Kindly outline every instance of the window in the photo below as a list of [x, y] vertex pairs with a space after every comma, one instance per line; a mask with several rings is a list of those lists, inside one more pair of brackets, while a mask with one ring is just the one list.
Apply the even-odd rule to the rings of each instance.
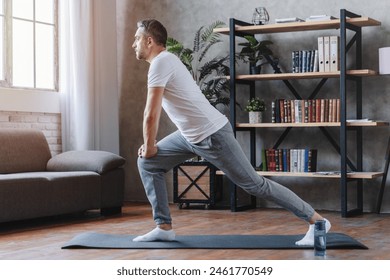
[[57, 0], [0, 0], [0, 36], [2, 43], [0, 46], [0, 74], [1, 86], [5, 87], [56, 90], [58, 89], [58, 61]]

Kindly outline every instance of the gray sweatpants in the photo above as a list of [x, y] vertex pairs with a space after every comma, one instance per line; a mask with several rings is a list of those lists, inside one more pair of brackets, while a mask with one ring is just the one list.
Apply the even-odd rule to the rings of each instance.
[[164, 174], [177, 165], [188, 159], [192, 158], [195, 154], [204, 158], [226, 174], [228, 178], [251, 195], [269, 200], [277, 204], [290, 211], [303, 220], [308, 221], [314, 214], [314, 209], [289, 189], [273, 181], [259, 175], [256, 172], [235, 138], [230, 124], [227, 124], [220, 130], [198, 143], [194, 144], [189, 142], [177, 131], [169, 135], [157, 143], [158, 151], [156, 156], [148, 159], [142, 158], [138, 158], [138, 167], [145, 190], [153, 211], [153, 218], [157, 224], [170, 224], [172, 220], [169, 209], [167, 191]]

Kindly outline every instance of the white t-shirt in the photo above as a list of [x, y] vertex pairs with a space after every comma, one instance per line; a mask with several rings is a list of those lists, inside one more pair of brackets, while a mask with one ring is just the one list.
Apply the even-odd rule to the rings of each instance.
[[173, 54], [167, 51], [163, 51], [151, 61], [151, 63], [148, 74], [148, 87], [165, 87], [162, 105], [166, 113], [187, 140], [192, 143], [197, 143], [203, 140], [220, 129], [228, 123], [228, 119], [214, 107], [208, 101], [194, 80], [190, 73], [180, 59]]

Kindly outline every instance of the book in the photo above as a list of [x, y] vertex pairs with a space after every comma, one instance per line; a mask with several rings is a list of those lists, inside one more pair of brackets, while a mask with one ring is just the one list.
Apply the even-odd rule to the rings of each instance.
[[275, 103], [277, 102], [273, 101], [271, 103], [271, 115], [272, 113], [271, 118], [271, 122], [274, 123], [276, 122], [276, 110]]
[[330, 36], [330, 71], [333, 72], [338, 71], [339, 69], [339, 36]]
[[291, 115], [291, 102], [289, 100], [285, 100], [286, 111], [286, 115], [285, 122], [287, 123], [291, 123], [292, 120]]
[[333, 117], [333, 101], [331, 98], [329, 101], [329, 112], [328, 121], [330, 122], [334, 122]]
[[275, 23], [282, 23], [297, 22], [304, 22], [304, 20], [300, 18], [296, 17], [292, 17], [288, 18], [279, 18], [275, 19]]
[[301, 111], [300, 104], [299, 100], [294, 100], [294, 109], [295, 115], [294, 117], [295, 123], [301, 123]]
[[279, 106], [280, 112], [280, 117], [281, 123], [284, 123], [285, 121], [285, 114], [284, 99], [279, 99], [279, 104], [280, 108]]
[[298, 51], [292, 51], [291, 56], [291, 72], [294, 73], [298, 73]]
[[325, 99], [324, 102], [324, 122], [329, 122], [329, 99]]
[[303, 59], [302, 61], [303, 56], [303, 52], [301, 49], [299, 52], [298, 68], [298, 72], [301, 73], [303, 72], [303, 62], [302, 64]]
[[309, 104], [308, 100], [304, 100], [304, 123], [308, 123], [309, 121], [309, 111], [308, 104], [309, 106], [308, 102]]
[[345, 121], [350, 122], [352, 123], [353, 122], [372, 122], [374, 121], [367, 118], [364, 119], [349, 119]]
[[295, 117], [295, 104], [294, 100], [290, 100], [290, 108], [291, 122], [294, 123], [296, 122]]
[[325, 72], [324, 63], [324, 37], [320, 36], [322, 37], [318, 37], [318, 71], [321, 72]]
[[310, 61], [309, 72], [318, 72], [315, 69], [315, 56], [316, 50], [311, 50], [310, 53]]
[[313, 66], [313, 71], [311, 72], [316, 72], [320, 71], [318, 69], [318, 50], [314, 50]]
[[306, 115], [305, 106], [305, 100], [300, 100], [301, 114], [301, 122], [304, 123], [305, 121], [305, 113]]
[[286, 149], [282, 149], [283, 161], [283, 171], [285, 172], [289, 172], [289, 168], [288, 164], [290, 156], [289, 158], [288, 154], [288, 150]]
[[306, 21], [323, 21], [335, 19], [337, 18], [329, 15], [313, 15], [306, 18]]
[[315, 104], [316, 108], [316, 116], [315, 121], [317, 122], [321, 122], [321, 100], [319, 99], [314, 100], [317, 102], [315, 102], [316, 106]]
[[308, 52], [306, 50], [302, 50], [302, 58], [301, 56], [302, 64], [302, 71], [300, 71], [304, 73], [309, 71], [307, 71], [307, 58]]
[[330, 102], [330, 106], [331, 106], [333, 107], [329, 109], [330, 111], [330, 122], [338, 122], [339, 120], [337, 116], [337, 99], [331, 99]]
[[276, 123], [280, 123], [284, 121], [282, 121], [282, 117], [281, 104], [280, 99], [277, 99], [275, 102], [275, 121]]
[[311, 103], [310, 107], [312, 108], [311, 121], [312, 122], [316, 122], [316, 100], [311, 100], [310, 99]]
[[290, 171], [293, 172], [298, 172], [298, 150], [296, 149], [291, 149], [290, 160]]
[[277, 172], [282, 170], [279, 169], [281, 169], [280, 166], [279, 150], [277, 149], [274, 150], [275, 156], [275, 170], [273, 170]]
[[324, 72], [330, 72], [330, 37], [328, 36], [324, 36], [324, 68]]
[[276, 164], [275, 153], [275, 149], [272, 149], [268, 150], [268, 155], [267, 160], [268, 158], [268, 164], [269, 168], [268, 171], [276, 171]]
[[267, 165], [266, 154], [266, 150], [263, 148], [261, 152], [262, 159], [261, 168], [262, 171], [267, 171]]
[[305, 163], [304, 172], [316, 172], [317, 166], [317, 150], [315, 149], [305, 149]]
[[308, 100], [307, 103], [308, 101], [308, 118], [307, 118], [309, 123], [312, 122], [313, 122], [312, 117], [313, 109], [312, 104], [312, 100]]

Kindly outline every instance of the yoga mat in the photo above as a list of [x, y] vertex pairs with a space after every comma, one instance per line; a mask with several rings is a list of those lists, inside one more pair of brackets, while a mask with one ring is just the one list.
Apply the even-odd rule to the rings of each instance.
[[[150, 242], [133, 242], [132, 239], [136, 236], [128, 235], [107, 234], [92, 232], [86, 232], [76, 236], [64, 245], [62, 249], [147, 249], [302, 249], [313, 248], [309, 246], [299, 246], [295, 245], [296, 241], [301, 239], [304, 235], [177, 235], [175, 241], [165, 242], [158, 241]], [[327, 249], [368, 249], [366, 246], [349, 236], [341, 233], [327, 233]]]

